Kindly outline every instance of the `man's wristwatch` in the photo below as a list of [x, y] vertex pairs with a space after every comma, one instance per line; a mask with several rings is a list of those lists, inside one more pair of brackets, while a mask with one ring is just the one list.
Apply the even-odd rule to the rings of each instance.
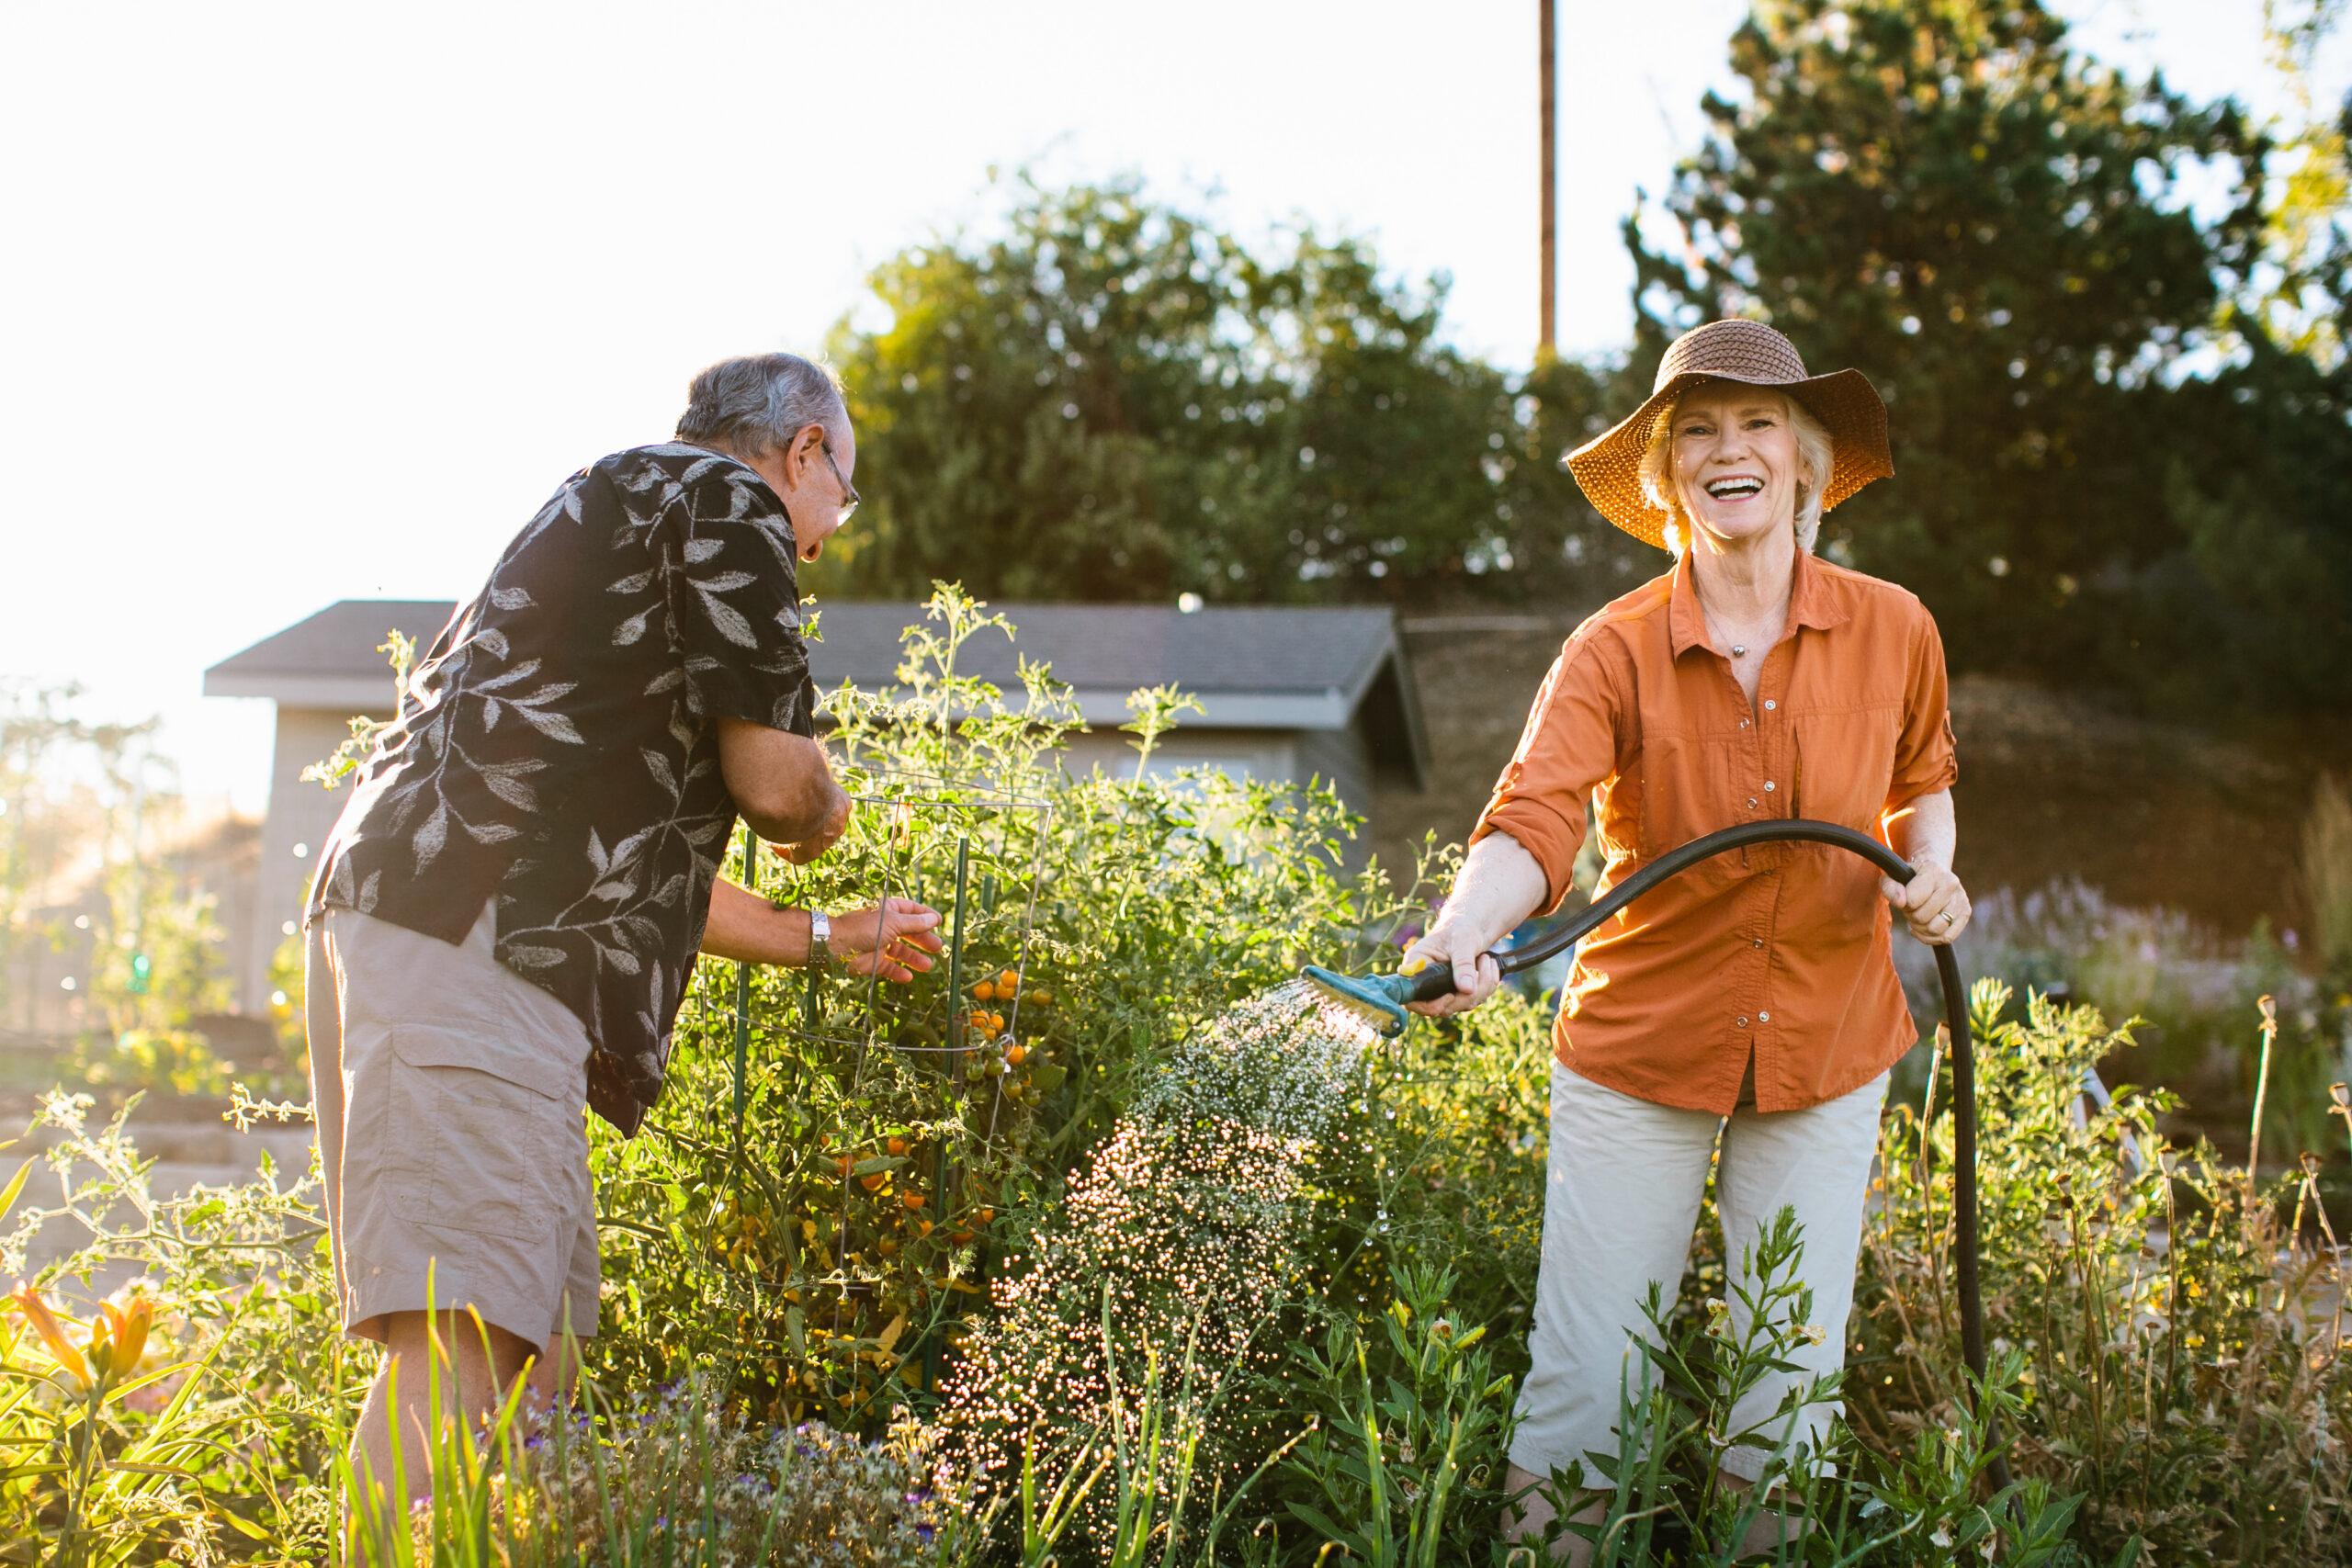
[[807, 966], [811, 969], [820, 971], [830, 968], [832, 963], [830, 919], [825, 912], [813, 908], [808, 910], [809, 931]]

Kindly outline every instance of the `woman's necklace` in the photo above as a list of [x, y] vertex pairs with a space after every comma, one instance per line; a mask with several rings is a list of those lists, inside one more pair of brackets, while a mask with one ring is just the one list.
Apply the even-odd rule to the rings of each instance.
[[1780, 620], [1767, 627], [1763, 623], [1751, 623], [1735, 629], [1709, 612], [1706, 617], [1718, 647], [1728, 648], [1731, 673], [1751, 705], [1757, 701], [1764, 659], [1780, 626], [1786, 617], [1786, 605], [1781, 606]]

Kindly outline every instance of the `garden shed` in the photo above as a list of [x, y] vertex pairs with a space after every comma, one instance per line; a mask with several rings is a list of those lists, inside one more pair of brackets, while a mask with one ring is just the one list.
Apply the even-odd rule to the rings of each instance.
[[[1072, 686], [1089, 729], [1072, 738], [1067, 756], [1076, 770], [1129, 764], [1126, 697], [1138, 688], [1171, 683], [1203, 703], [1154, 753], [1153, 772], [1206, 765], [1264, 781], [1328, 780], [1355, 811], [1371, 816], [1375, 786], [1418, 790], [1426, 785], [1430, 761], [1404, 645], [1390, 609], [1008, 604], [990, 605], [1017, 627], [1016, 641], [986, 633], [967, 645], [961, 667], [1015, 692], [1019, 659], [1044, 661]], [[379, 646], [393, 628], [428, 644], [455, 609], [448, 601], [342, 600], [209, 668], [206, 695], [268, 700], [276, 705], [275, 744], [251, 956], [238, 977], [241, 1005], [254, 1010], [267, 998], [267, 958], [299, 917], [314, 854], [341, 807], [341, 796], [300, 781], [301, 769], [334, 750], [353, 714], [388, 715], [392, 687]], [[820, 686], [885, 690], [893, 683], [902, 629], [922, 619], [922, 605], [909, 602], [825, 602], [810, 660]]]

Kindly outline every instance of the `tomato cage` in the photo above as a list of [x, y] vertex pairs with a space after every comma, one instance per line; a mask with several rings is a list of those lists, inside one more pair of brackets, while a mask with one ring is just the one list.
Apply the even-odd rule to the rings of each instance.
[[940, 1333], [962, 1299], [979, 1297], [992, 1224], [1009, 1182], [1023, 1183], [1038, 1110], [1068, 1074], [1053, 1038], [1054, 993], [1040, 978], [1036, 922], [1056, 808], [1047, 797], [927, 774], [853, 767], [842, 770], [854, 807], [844, 837], [819, 862], [797, 867], [741, 833], [721, 873], [783, 908], [823, 908], [834, 919], [907, 897], [939, 910], [942, 951], [932, 970], [901, 986], [833, 964], [827, 973], [718, 961], [698, 964], [678, 1034], [703, 1093], [664, 1104], [664, 1127], [724, 1160], [737, 1212], [761, 1217], [763, 1242], [741, 1266], [813, 1310], [822, 1301], [828, 1334], [919, 1359], [926, 1382], [933, 1374]]
[[[931, 972], [904, 986], [847, 972], [838, 958], [831, 975], [776, 970], [786, 981], [786, 997], [763, 994], [753, 984], [754, 965], [729, 964], [730, 993], [717, 1004], [730, 1010], [736, 1045], [734, 1115], [740, 1126], [753, 1023], [782, 1002], [782, 1022], [806, 1042], [831, 1044], [849, 1053], [854, 1084], [877, 1051], [951, 1062], [1008, 1039], [1018, 1043], [1053, 804], [1043, 796], [986, 789], [931, 775], [876, 771], [853, 796], [852, 821], [842, 840], [819, 862], [804, 868], [757, 849], [748, 827], [740, 835], [728, 868], [745, 886], [782, 908], [822, 908], [833, 916], [907, 897], [940, 911], [944, 951]], [[980, 1009], [955, 1005], [976, 984], [989, 987]]]

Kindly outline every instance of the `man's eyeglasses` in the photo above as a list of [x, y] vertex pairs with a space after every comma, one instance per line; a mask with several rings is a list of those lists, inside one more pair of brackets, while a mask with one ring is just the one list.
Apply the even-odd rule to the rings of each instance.
[[843, 497], [839, 512], [839, 521], [845, 524], [860, 503], [861, 499], [856, 490], [846, 480], [831, 451], [829, 441], [820, 441], [820, 449]]

